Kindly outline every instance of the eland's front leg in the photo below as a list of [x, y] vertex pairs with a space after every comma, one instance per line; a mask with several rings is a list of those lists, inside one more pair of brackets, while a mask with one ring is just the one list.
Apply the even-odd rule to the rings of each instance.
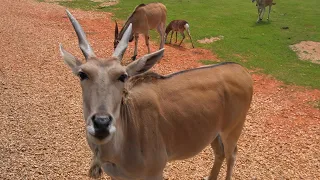
[[186, 29], [188, 35], [192, 44], [193, 49], [194, 47], [191, 35], [189, 29]]
[[258, 6], [258, 15], [257, 24], [260, 20], [261, 12], [261, 10]]
[[265, 8], [264, 6], [261, 10], [261, 14], [260, 21], [262, 20], [265, 12]]
[[171, 35], [170, 39], [169, 44], [171, 44], [172, 40], [173, 31], [171, 31]]

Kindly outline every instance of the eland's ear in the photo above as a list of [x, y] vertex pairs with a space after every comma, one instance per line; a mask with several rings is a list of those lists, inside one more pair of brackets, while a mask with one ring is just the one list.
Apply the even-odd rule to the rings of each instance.
[[64, 49], [60, 43], [60, 53], [64, 61], [72, 70], [74, 74], [77, 74], [77, 70], [78, 68], [82, 63], [74, 56], [70, 53], [65, 50]]
[[153, 53], [149, 54], [146, 55], [141, 58], [130, 63], [126, 68], [126, 70], [129, 76], [132, 76], [145, 72], [154, 66], [157, 62], [157, 61], [161, 59], [164, 53], [164, 48], [161, 49]]

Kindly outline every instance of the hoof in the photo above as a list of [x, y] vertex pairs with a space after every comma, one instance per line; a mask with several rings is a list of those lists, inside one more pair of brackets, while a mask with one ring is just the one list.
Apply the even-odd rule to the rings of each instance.
[[136, 56], [138, 55], [135, 55], [130, 58], [134, 61], [135, 59], [136, 61]]

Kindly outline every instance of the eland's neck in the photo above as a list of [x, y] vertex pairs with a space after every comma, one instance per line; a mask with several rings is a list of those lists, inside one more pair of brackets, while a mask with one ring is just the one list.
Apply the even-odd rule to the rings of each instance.
[[[138, 138], [138, 133], [134, 121], [130, 115], [130, 111], [126, 105], [122, 105], [121, 110], [121, 114], [119, 120], [118, 118], [115, 127], [116, 125], [116, 130], [111, 139], [108, 143], [98, 146], [97, 145], [98, 151], [98, 157], [99, 155], [101, 161], [104, 162], [110, 162], [118, 164], [121, 160], [125, 158], [121, 155], [126, 154], [128, 154], [123, 151], [127, 151], [131, 152], [129, 154], [135, 153], [134, 149], [136, 149], [135, 146], [140, 143], [138, 143], [139, 139]], [[135, 148], [130, 148], [133, 147]]]
[[123, 36], [125, 32], [129, 26], [129, 25], [131, 22], [131, 18], [129, 18], [126, 22], [122, 29], [120, 31], [118, 39], [122, 39]]

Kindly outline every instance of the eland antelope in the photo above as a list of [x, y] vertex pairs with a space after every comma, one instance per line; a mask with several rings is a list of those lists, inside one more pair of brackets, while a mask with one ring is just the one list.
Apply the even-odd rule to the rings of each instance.
[[116, 48], [119, 42], [122, 38], [126, 30], [129, 26], [129, 24], [132, 24], [132, 34], [130, 38], [130, 43], [135, 38], [135, 42], [134, 55], [130, 58], [135, 61], [137, 54], [137, 49], [139, 34], [144, 34], [145, 38], [145, 42], [148, 49], [148, 53], [150, 53], [149, 40], [149, 30], [153, 29], [157, 30], [160, 36], [160, 49], [164, 47], [164, 39], [166, 19], [166, 15], [167, 11], [165, 6], [161, 3], [150, 3], [148, 4], [141, 4], [137, 6], [133, 12], [129, 17], [120, 31], [120, 34], [119, 32], [117, 23], [116, 22], [115, 31], [114, 48]]
[[176, 39], [175, 44], [177, 41], [177, 32], [178, 32], [182, 35], [182, 39], [179, 45], [179, 47], [185, 38], [184, 31], [186, 31], [191, 41], [193, 49], [194, 47], [191, 36], [189, 28], [191, 28], [190, 27], [187, 21], [183, 20], [174, 20], [170, 22], [166, 28], [165, 33], [165, 42], [166, 40], [168, 35], [171, 30], [171, 35], [169, 43], [171, 44], [172, 36], [172, 35], [175, 31]]
[[269, 6], [269, 9], [268, 16], [267, 20], [269, 20], [271, 10], [271, 6], [277, 4], [272, 2], [274, 1], [272, 0], [252, 0], [252, 4], [254, 2], [256, 2], [256, 4], [258, 11], [258, 17], [257, 22], [260, 22], [262, 19], [265, 11], [265, 7]]
[[80, 47], [87, 62], [82, 62], [68, 52], [60, 44], [60, 53], [65, 62], [71, 69], [73, 73], [79, 77], [82, 90], [83, 108], [86, 130], [86, 136], [89, 146], [93, 153], [93, 158], [89, 175], [95, 178], [101, 176], [102, 170], [114, 180], [131, 180], [135, 179], [152, 180], [162, 180], [164, 168], [169, 161], [186, 159], [196, 155], [209, 145], [213, 148], [215, 156], [213, 167], [207, 179], [211, 180], [217, 179], [222, 163], [226, 158], [227, 166], [226, 180], [231, 178], [237, 151], [237, 143], [245, 122], [246, 115], [251, 103], [253, 91], [253, 81], [247, 70], [238, 64], [234, 63], [224, 63], [182, 71], [167, 75], [161, 75], [148, 71], [163, 55], [164, 49], [143, 56], [137, 60], [132, 62], [126, 66], [122, 66], [120, 62], [127, 47], [132, 31], [133, 24], [129, 24], [123, 36], [110, 58], [97, 58], [90, 45], [83, 30], [77, 20], [67, 11], [68, 16], [77, 34]]

